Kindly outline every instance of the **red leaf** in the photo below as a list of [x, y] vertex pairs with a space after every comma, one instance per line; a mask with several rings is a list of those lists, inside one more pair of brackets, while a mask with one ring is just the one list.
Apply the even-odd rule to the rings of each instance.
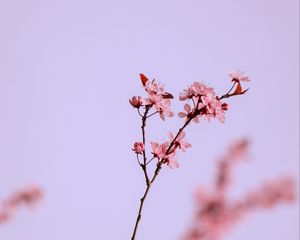
[[142, 73], [140, 73], [140, 78], [143, 85], [144, 86], [145, 86], [147, 81], [148, 81], [148, 78]]
[[237, 86], [233, 94], [231, 95], [238, 95], [242, 93], [242, 88], [240, 83], [238, 81]]

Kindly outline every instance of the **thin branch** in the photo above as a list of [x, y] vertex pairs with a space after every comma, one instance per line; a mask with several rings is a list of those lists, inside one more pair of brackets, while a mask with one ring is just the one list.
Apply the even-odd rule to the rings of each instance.
[[195, 102], [193, 97], [192, 96], [192, 100], [194, 108], [196, 107]]
[[145, 177], [146, 183], [148, 186], [150, 182], [149, 179], [149, 175], [148, 177], [146, 162], [147, 164], [146, 152], [145, 148], [146, 142], [146, 138], [145, 129], [146, 125], [147, 115], [150, 109], [151, 108], [146, 106], [144, 114], [142, 118], [142, 127], [141, 125], [142, 132], [142, 136], [144, 147], [143, 154], [143, 164], [141, 166], [143, 170]]
[[220, 97], [217, 97], [218, 101], [219, 100], [231, 97], [232, 96], [234, 96], [234, 94], [230, 94], [230, 93], [235, 86], [236, 84], [236, 82], [234, 82], [234, 83], [228, 92]]
[[156, 158], [154, 156], [153, 158], [149, 160], [146, 164], [147, 165], [154, 159]]
[[146, 189], [141, 199], [140, 200], [140, 205], [139, 209], [138, 214], [135, 225], [132, 237], [131, 236], [131, 240], [135, 240], [136, 233], [137, 231], [138, 225], [141, 219], [143, 206], [146, 198], [151, 186], [151, 184], [150, 184], [148, 185], [147, 185]]
[[157, 111], [153, 113], [146, 117], [149, 118], [154, 115], [160, 112]]
[[[143, 208], [145, 200], [150, 189], [150, 188], [157, 177], [162, 167], [162, 162], [158, 162], [153, 176], [151, 180], [147, 185], [145, 192], [142, 197], [140, 201], [140, 205], [137, 218], [136, 221], [133, 234], [131, 240], [134, 240], [135, 238], [138, 226], [141, 219], [142, 213]], [[177, 139], [180, 134], [190, 122], [194, 117], [190, 117], [184, 124], [178, 131], [178, 132], [172, 141], [169, 147], [166, 152], [166, 154], [169, 154]], [[146, 174], [146, 171], [145, 166], [146, 165], [142, 164], [145, 174]], [[154, 159], [153, 157], [148, 163]], [[147, 114], [143, 115], [146, 116], [146, 115]], [[145, 127], [141, 128], [144, 129], [144, 128]]]
[[139, 158], [139, 154], [136, 154], [136, 158], [139, 165], [141, 166], [142, 164], [140, 162]]
[[142, 118], [143, 116], [140, 112], [140, 110], [141, 109], [137, 108], [138, 113]]

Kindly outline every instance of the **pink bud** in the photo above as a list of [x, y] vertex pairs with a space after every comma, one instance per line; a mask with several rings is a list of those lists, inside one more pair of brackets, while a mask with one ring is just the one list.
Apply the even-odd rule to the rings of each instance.
[[130, 104], [135, 108], [139, 108], [142, 104], [142, 98], [139, 96], [136, 96], [132, 97], [132, 99], [129, 99]]
[[142, 154], [142, 153], [144, 150], [144, 144], [141, 142], [135, 142], [132, 150], [137, 154]]

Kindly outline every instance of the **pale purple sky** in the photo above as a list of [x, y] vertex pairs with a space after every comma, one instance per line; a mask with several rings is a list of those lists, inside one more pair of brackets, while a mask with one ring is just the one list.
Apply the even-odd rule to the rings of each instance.
[[[140, 139], [139, 119], [136, 113], [128, 104], [128, 97], [143, 93], [138, 78], [138, 73], [142, 72], [163, 82], [168, 90], [176, 95], [189, 84], [196, 80], [204, 81], [215, 87], [219, 94], [227, 89], [229, 83], [226, 71], [236, 67], [246, 70], [253, 80], [250, 84], [250, 91], [243, 97], [231, 99], [225, 125], [216, 122], [193, 125], [187, 131], [187, 137], [194, 146], [188, 153], [180, 156], [180, 168], [176, 170], [164, 168], [149, 196], [137, 239], [150, 240], [178, 239], [190, 219], [193, 207], [192, 193], [196, 186], [210, 184], [215, 170], [215, 158], [221, 155], [230, 141], [245, 136], [251, 137], [253, 161], [237, 168], [234, 193], [238, 196], [269, 178], [288, 172], [299, 180], [299, 2], [295, 0], [230, 0], [146, 1], [48, 0], [40, 1], [0, 0], [0, 7], [0, 177], [0, 199], [28, 183], [35, 182], [43, 186], [46, 196], [42, 204], [33, 212], [23, 210], [17, 214], [11, 223], [0, 226], [0, 239], [7, 240], [70, 240], [129, 239], [132, 231], [140, 196], [144, 188], [144, 179], [131, 150], [132, 142]], [[292, 206], [280, 206], [273, 211], [254, 214], [228, 234], [225, 240], [282, 239], [299, 240], [299, 203]], [[168, 130], [176, 130], [180, 122], [175, 118], [163, 123], [155, 119], [149, 125], [149, 137], [154, 140], [164, 138]], [[174, 110], [181, 110], [182, 104], [175, 100]]]

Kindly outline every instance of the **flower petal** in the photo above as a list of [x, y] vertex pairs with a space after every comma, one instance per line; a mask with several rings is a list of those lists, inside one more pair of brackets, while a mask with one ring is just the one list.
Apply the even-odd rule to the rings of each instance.
[[184, 110], [188, 113], [192, 110], [191, 109], [190, 105], [186, 103], [184, 106]]
[[183, 118], [187, 116], [187, 114], [183, 112], [179, 112], [178, 115], [180, 118]]

